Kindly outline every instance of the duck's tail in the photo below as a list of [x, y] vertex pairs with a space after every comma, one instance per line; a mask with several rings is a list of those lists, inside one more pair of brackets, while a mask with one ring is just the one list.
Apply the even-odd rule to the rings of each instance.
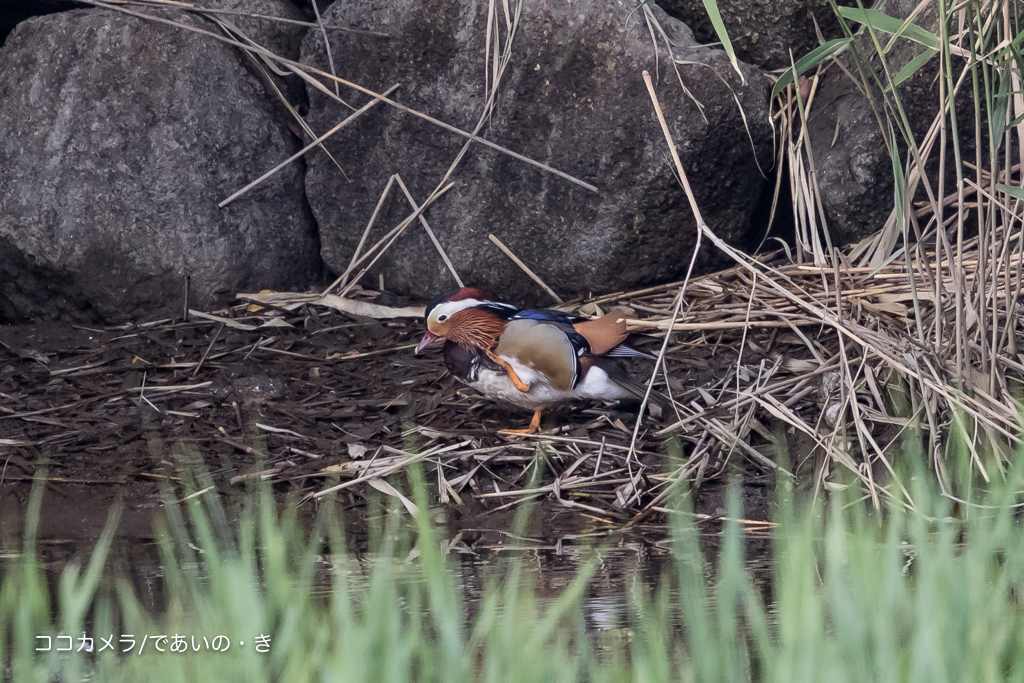
[[647, 353], [632, 348], [623, 344], [620, 344], [604, 354], [606, 357], [623, 358], [643, 358], [656, 361], [657, 357]]
[[[608, 375], [609, 379], [635, 399], [642, 402], [647, 393], [647, 386], [632, 379], [621, 364], [615, 358], [610, 358], [609, 355], [591, 358], [594, 365], [601, 368]], [[663, 410], [668, 405], [666, 399], [659, 393], [652, 390], [648, 399], [649, 412], [655, 417], [660, 417]]]

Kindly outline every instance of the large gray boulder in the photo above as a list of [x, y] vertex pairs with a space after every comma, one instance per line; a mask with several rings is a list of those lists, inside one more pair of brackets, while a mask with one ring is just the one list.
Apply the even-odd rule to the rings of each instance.
[[[706, 221], [722, 237], [738, 245], [748, 240], [752, 217], [768, 183], [763, 175], [771, 166], [771, 131], [768, 123], [766, 78], [744, 64], [745, 86], [721, 51], [698, 46], [685, 25], [651, 8], [671, 39], [681, 78], [704, 110], [683, 92], [664, 43], [656, 50], [642, 10], [631, 0], [537, 0], [525, 4], [512, 48], [512, 57], [492, 114], [481, 133], [485, 138], [598, 186], [596, 193], [489, 148], [475, 144], [452, 178], [456, 186], [427, 212], [427, 218], [464, 281], [489, 283], [507, 297], [537, 301], [545, 294], [486, 238], [492, 232], [560, 294], [570, 296], [666, 281], [685, 272], [696, 236], [694, 217], [672, 172], [670, 157], [640, 72], [646, 68], [656, 75], [658, 93]], [[399, 83], [396, 100], [468, 131], [473, 130], [485, 102], [485, 42], [488, 4], [466, 0], [430, 4], [415, 0], [351, 0], [331, 5], [324, 21], [387, 33], [389, 39], [353, 33], [331, 43], [339, 75], [379, 92]], [[321, 151], [310, 155], [306, 178], [307, 195], [320, 226], [323, 258], [337, 272], [345, 269], [390, 175], [399, 172], [419, 202], [440, 182], [465, 139], [393, 108], [380, 105], [327, 144], [347, 172], [347, 180]], [[452, 284], [452, 280], [421, 226], [412, 225], [380, 262], [378, 268], [387, 289], [423, 298]], [[351, 112], [310, 87], [310, 120], [315, 130], [325, 131]], [[370, 243], [411, 212], [399, 193], [386, 203]], [[326, 71], [328, 66], [323, 40], [312, 30], [303, 43], [303, 61]], [[342, 95], [356, 107], [369, 97], [344, 89]], [[734, 94], [746, 115], [749, 134]]]
[[[784, 68], [819, 45], [817, 27], [826, 40], [843, 35], [839, 23], [829, 3], [822, 0], [716, 0], [724, 25], [738, 57], [750, 63], [769, 69]], [[669, 14], [685, 22], [692, 27], [697, 38], [705, 43], [718, 42], [718, 38], [702, 0], [658, 0], [658, 4]], [[856, 5], [855, 0], [839, 0], [838, 5]]]
[[[189, 31], [105, 10], [77, 10], [29, 20], [19, 25], [0, 52], [0, 314], [0, 320], [53, 317], [115, 321], [180, 310], [185, 275], [191, 275], [194, 307], [227, 302], [238, 289], [297, 287], [310, 282], [321, 270], [315, 225], [303, 195], [301, 165], [293, 165], [224, 210], [217, 203], [297, 150], [300, 143], [288, 130], [287, 121], [234, 48]], [[180, 21], [208, 23], [182, 14]]]
[[[871, 87], [874, 104], [864, 95], [863, 84], [852, 79], [851, 74], [859, 77], [861, 70], [885, 83], [883, 69], [866, 31], [857, 38], [851, 51], [840, 57], [845, 69], [830, 66], [821, 76], [813, 104], [808, 115], [807, 134], [811, 145], [822, 204], [834, 244], [847, 244], [859, 241], [881, 229], [894, 206], [894, 177], [892, 163], [882, 126], [885, 120], [882, 93]], [[938, 56], [897, 87], [897, 92], [915, 137], [920, 142], [939, 109]], [[922, 51], [924, 47], [905, 39], [899, 39], [885, 57], [889, 69], [894, 75]], [[876, 7], [898, 19], [906, 19], [918, 4], [912, 0], [887, 0]], [[914, 21], [930, 31], [937, 32], [936, 5], [929, 5]], [[968, 126], [972, 112], [967, 88], [958, 105], [963, 126]], [[906, 144], [898, 132], [895, 141], [905, 161]], [[970, 144], [970, 136], [963, 136], [963, 143]], [[880, 40], [887, 40], [886, 34], [880, 34]]]

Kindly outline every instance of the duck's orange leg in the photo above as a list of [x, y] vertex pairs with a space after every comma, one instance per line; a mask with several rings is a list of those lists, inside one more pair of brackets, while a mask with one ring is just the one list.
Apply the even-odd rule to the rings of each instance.
[[532, 434], [540, 434], [541, 411], [537, 410], [534, 414], [528, 427], [524, 429], [512, 429], [500, 430], [499, 433], [509, 436], [511, 438]]
[[491, 350], [485, 349], [486, 355], [494, 362], [505, 369], [510, 380], [518, 390], [525, 393], [529, 391], [530, 386], [522, 381], [515, 372], [508, 362], [501, 358]]

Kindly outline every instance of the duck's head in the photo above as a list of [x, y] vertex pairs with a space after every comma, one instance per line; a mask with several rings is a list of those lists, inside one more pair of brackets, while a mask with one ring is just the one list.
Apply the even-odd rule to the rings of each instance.
[[481, 289], [464, 287], [456, 291], [439, 295], [430, 301], [425, 310], [426, 331], [417, 348], [417, 354], [434, 343], [443, 339], [452, 341], [467, 349], [480, 348], [491, 348], [504, 329], [507, 321], [519, 310], [513, 305], [493, 300], [493, 295]]

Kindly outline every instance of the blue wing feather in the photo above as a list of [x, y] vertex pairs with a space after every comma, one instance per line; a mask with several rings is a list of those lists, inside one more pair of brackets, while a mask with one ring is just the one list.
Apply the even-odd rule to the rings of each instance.
[[502, 319], [507, 320], [516, 319], [518, 311], [514, 305], [501, 302], [486, 302], [475, 307], [480, 309], [485, 310], [493, 314]]
[[514, 317], [514, 319], [525, 319], [552, 322], [567, 325], [571, 325], [582, 320], [578, 317], [561, 311], [546, 309], [528, 309], [519, 311]]

